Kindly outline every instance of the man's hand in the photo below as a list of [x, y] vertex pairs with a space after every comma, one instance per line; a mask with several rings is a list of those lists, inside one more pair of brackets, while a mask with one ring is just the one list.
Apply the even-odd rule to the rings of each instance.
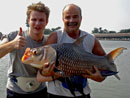
[[17, 35], [13, 41], [14, 41], [14, 48], [17, 49], [23, 49], [26, 44], [26, 40], [22, 35], [22, 31], [23, 33], [21, 26], [20, 29]]
[[56, 64], [52, 64], [50, 65], [49, 63], [45, 63], [41, 71], [41, 74], [44, 76], [48, 76], [46, 77], [51, 76], [55, 75], [54, 74], [54, 70], [53, 72], [55, 65]]
[[93, 73], [86, 69], [86, 72], [89, 74], [83, 75], [83, 77], [92, 79], [93, 80], [98, 82], [102, 82], [105, 78], [101, 75], [97, 67], [95, 65], [94, 67], [95, 73]]

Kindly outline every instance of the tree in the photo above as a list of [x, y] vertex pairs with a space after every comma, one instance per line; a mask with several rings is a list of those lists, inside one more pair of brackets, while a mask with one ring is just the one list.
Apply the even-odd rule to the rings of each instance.
[[57, 27], [55, 28], [50, 28], [52, 29], [47, 28], [45, 29], [44, 34], [48, 35], [49, 34], [57, 30], [61, 29], [61, 27]]
[[130, 33], [130, 29], [124, 29], [120, 30], [119, 34], [120, 33]]
[[99, 32], [98, 28], [94, 28], [94, 30], [92, 30], [92, 33], [99, 33]]
[[0, 32], [0, 41], [2, 37], [3, 36], [2, 32]]
[[99, 27], [99, 33], [103, 33], [102, 27]]
[[52, 31], [53, 33], [53, 31], [47, 28], [47, 29], [44, 30], [44, 34], [48, 34], [47, 35], [51, 33]]
[[55, 31], [61, 29], [61, 27], [55, 27], [57, 28], [53, 28], [50, 30]]
[[103, 33], [109, 33], [109, 32], [106, 28], [105, 30], [104, 28]]
[[92, 30], [92, 33], [98, 33], [103, 34], [106, 33], [104, 34], [109, 33], [116, 33], [116, 31], [109, 31], [106, 29], [102, 29], [102, 27], [98, 27], [100, 28], [94, 28], [94, 30]]
[[117, 33], [114, 31], [109, 31], [109, 33]]

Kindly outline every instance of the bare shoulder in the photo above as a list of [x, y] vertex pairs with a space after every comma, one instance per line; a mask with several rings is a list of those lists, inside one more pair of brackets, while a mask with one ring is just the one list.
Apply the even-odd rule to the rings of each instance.
[[96, 55], [102, 56], [106, 54], [98, 39], [95, 38], [94, 48], [93, 49], [93, 53]]
[[46, 43], [46, 44], [50, 44], [57, 43], [57, 32], [52, 32], [48, 37]]

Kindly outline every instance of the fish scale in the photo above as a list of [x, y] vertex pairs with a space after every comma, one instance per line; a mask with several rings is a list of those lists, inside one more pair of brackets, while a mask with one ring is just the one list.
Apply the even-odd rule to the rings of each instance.
[[58, 54], [56, 54], [60, 57], [58, 59], [59, 65], [58, 69], [64, 71], [65, 75], [68, 76], [66, 75], [71, 75], [76, 74], [74, 75], [79, 75], [86, 72], [83, 70], [87, 68], [87, 60], [86, 62], [84, 58], [82, 61], [81, 57], [82, 58], [84, 57], [79, 54], [75, 53], [76, 52], [72, 50], [74, 49], [67, 47], [61, 46], [60, 48], [54, 47]]
[[[26, 64], [31, 65], [34, 67], [41, 69], [42, 69], [45, 63], [50, 63], [49, 67], [51, 64], [56, 62], [54, 70], [55, 74], [57, 74], [63, 76], [62, 78], [58, 78], [62, 83], [65, 82], [67, 82], [68, 87], [71, 93], [75, 96], [73, 89], [77, 89], [81, 94], [85, 94], [83, 92], [83, 86], [81, 80], [85, 81], [83, 80], [85, 79], [81, 76], [84, 74], [87, 74], [85, 70], [87, 69], [88, 70], [92, 72], [95, 72], [93, 66], [96, 66], [100, 72], [102, 76], [109, 76], [113, 75], [118, 79], [120, 79], [118, 75], [117, 74], [118, 72], [115, 64], [114, 63], [115, 58], [121, 54], [126, 48], [122, 47], [116, 49], [104, 56], [98, 56], [90, 53], [84, 50], [82, 43], [85, 36], [82, 36], [73, 43], [56, 44], [46, 45], [41, 47], [30, 49], [26, 49], [24, 56], [22, 58], [22, 62]], [[78, 79], [78, 84], [73, 81], [77, 80]], [[81, 79], [77, 78], [75, 77], [80, 77]], [[70, 78], [73, 77], [75, 78]]]
[[[96, 66], [99, 70], [103, 76], [109, 76], [114, 75], [119, 78], [116, 74], [118, 73], [117, 70], [116, 66], [114, 63], [115, 58], [121, 54], [126, 48], [122, 47], [116, 49], [107, 54], [108, 55], [102, 56], [98, 56], [88, 52], [84, 49], [83, 44], [83, 39], [88, 35], [85, 35], [77, 39], [74, 43], [70, 43], [56, 44], [47, 45], [40, 47], [31, 49], [27, 49], [27, 51], [25, 51], [25, 53], [22, 59], [22, 61], [23, 63], [32, 65], [33, 67], [42, 68], [42, 67], [46, 62], [51, 63], [57, 62], [56, 63], [55, 69], [56, 68], [61, 71], [58, 72], [63, 73], [61, 72], [65, 73], [64, 74], [65, 76], [70, 75], [80, 75], [85, 74], [85, 70], [87, 69], [92, 72], [94, 72], [93, 66]], [[32, 55], [27, 55], [30, 54]]]

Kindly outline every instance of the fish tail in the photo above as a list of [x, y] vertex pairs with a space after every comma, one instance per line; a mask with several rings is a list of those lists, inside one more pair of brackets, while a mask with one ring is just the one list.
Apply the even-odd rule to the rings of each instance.
[[116, 58], [117, 57], [124, 51], [122, 50], [126, 50], [128, 48], [121, 47], [119, 48], [118, 48], [110, 52], [107, 56], [109, 59], [110, 60], [114, 61]]
[[[122, 51], [127, 49], [123, 47], [119, 47], [121, 48], [118, 48], [110, 52], [107, 56], [108, 59], [111, 64], [110, 69], [112, 72], [117, 72], [118, 74], [116, 67], [115, 63], [114, 65], [114, 60], [122, 53], [124, 52]], [[112, 74], [119, 80], [120, 80], [120, 77], [116, 74]]]

